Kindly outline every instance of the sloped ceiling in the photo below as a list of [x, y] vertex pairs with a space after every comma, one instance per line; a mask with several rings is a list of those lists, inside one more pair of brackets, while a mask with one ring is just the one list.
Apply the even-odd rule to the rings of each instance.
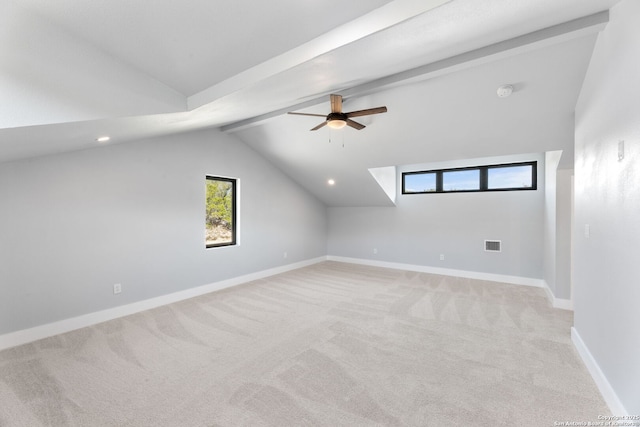
[[[256, 149], [329, 206], [389, 205], [389, 199], [372, 178], [368, 169], [402, 164], [561, 149], [566, 166], [572, 163], [573, 111], [597, 33], [607, 23], [606, 11], [618, 0], [394, 0], [365, 0], [345, 2], [334, 0], [215, 1], [201, 0], [138, 2], [122, 0], [11, 0], [0, 4], [0, 162], [94, 147], [97, 136], [110, 135], [114, 144], [148, 137], [220, 126]], [[345, 111], [387, 105], [389, 113], [361, 119], [366, 129], [308, 132], [317, 120], [284, 115], [291, 110], [327, 114], [329, 92], [345, 95]], [[494, 90], [507, 82], [517, 87], [512, 97], [498, 100]], [[337, 184], [329, 189], [325, 181], [333, 177]]]

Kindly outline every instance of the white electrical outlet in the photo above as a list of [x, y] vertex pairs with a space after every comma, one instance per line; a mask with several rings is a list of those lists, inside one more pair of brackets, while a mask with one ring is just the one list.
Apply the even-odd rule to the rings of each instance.
[[378, 252], [377, 248], [374, 248], [373, 250], [373, 254], [377, 254]]
[[589, 224], [585, 224], [584, 230], [585, 238], [590, 238], [591, 231], [590, 230], [590, 226]]
[[283, 258], [286, 259], [288, 256], [287, 252], [284, 252], [283, 254]]
[[445, 260], [445, 256], [444, 254], [440, 254], [440, 259], [441, 261]]
[[113, 292], [114, 294], [118, 294], [122, 292], [122, 285], [118, 283], [113, 285]]

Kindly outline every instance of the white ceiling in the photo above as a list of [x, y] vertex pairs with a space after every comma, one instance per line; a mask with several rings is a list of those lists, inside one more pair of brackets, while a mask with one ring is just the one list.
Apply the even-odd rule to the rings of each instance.
[[[563, 149], [565, 166], [572, 162], [573, 112], [597, 33], [606, 22], [606, 15], [589, 16], [610, 8], [618, 0], [363, 0], [346, 2], [335, 0], [274, 0], [267, 2], [228, 0], [198, 0], [139, 2], [127, 0], [11, 0], [0, 4], [0, 162], [92, 147], [96, 137], [108, 133], [116, 144], [147, 137], [221, 126], [263, 154], [329, 206], [389, 205], [389, 201], [367, 170], [376, 167]], [[345, 111], [387, 105], [389, 113], [360, 119], [367, 129], [308, 132], [318, 121], [313, 118], [282, 115], [289, 110], [328, 113], [328, 93], [345, 94]], [[503, 83], [513, 83], [517, 91], [508, 99], [497, 99], [495, 89]], [[338, 183], [329, 189], [325, 184], [329, 176]]]
[[[245, 70], [307, 42], [340, 25], [350, 21], [385, 4], [391, 0], [328, 0], [318, 1], [282, 0], [265, 2], [228, 0], [135, 1], [127, 0], [19, 0], [20, 5], [119, 60], [166, 84], [186, 96], [192, 95]], [[340, 9], [340, 14], [333, 13], [333, 9]]]

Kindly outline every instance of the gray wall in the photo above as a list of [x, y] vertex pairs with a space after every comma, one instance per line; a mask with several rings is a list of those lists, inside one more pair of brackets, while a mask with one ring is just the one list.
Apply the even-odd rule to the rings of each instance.
[[562, 153], [561, 151], [554, 151], [545, 153], [545, 190], [544, 195], [545, 199], [544, 204], [544, 247], [543, 258], [544, 278], [547, 285], [553, 294], [556, 295], [556, 271], [557, 267], [556, 252], [556, 246], [557, 242], [556, 233], [557, 218], [556, 207], [556, 202], [557, 198], [556, 191], [556, 185], [557, 169]]
[[555, 297], [568, 300], [572, 300], [571, 253], [572, 227], [573, 215], [572, 202], [573, 198], [572, 189], [573, 169], [558, 169], [556, 175], [556, 272], [555, 289], [554, 293]]
[[[158, 296], [246, 274], [326, 255], [326, 207], [236, 138], [213, 130], [116, 145], [0, 165], [0, 334], [15, 331]], [[204, 180], [206, 174], [240, 178], [240, 246], [205, 250], [204, 245]], [[115, 283], [122, 283], [123, 293], [114, 297], [112, 290]]]
[[[629, 414], [640, 414], [640, 117], [640, 54], [640, 3], [636, 0], [623, 0], [612, 8], [609, 23], [598, 39], [576, 110], [575, 207], [574, 252], [574, 282], [575, 328]], [[618, 140], [625, 140], [625, 159], [618, 161]], [[585, 233], [585, 225], [590, 225], [590, 238]]]
[[[543, 251], [544, 155], [536, 154], [471, 160], [464, 162], [449, 162], [415, 165], [398, 168], [398, 188], [397, 207], [383, 208], [350, 208], [332, 207], [328, 209], [329, 216], [328, 255], [442, 268], [533, 278], [543, 278]], [[401, 195], [401, 174], [406, 171], [522, 161], [538, 160], [538, 191]], [[484, 239], [502, 240], [503, 249], [501, 253], [484, 253]], [[445, 260], [439, 260], [440, 254], [444, 254]]]
[[573, 169], [557, 169], [563, 155], [562, 151], [554, 151], [545, 153], [545, 192], [544, 215], [544, 254], [543, 258], [544, 270], [544, 279], [550, 290], [557, 299], [571, 300], [571, 251], [572, 201], [571, 184]]

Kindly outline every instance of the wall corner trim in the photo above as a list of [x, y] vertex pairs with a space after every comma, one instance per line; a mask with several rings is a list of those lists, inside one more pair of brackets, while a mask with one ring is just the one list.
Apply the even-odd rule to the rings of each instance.
[[564, 299], [556, 298], [548, 285], [547, 281], [543, 281], [543, 287], [549, 300], [551, 304], [554, 308], [562, 309], [572, 311], [574, 310], [573, 305], [573, 301], [570, 299]]
[[399, 270], [403, 270], [450, 276], [490, 281], [543, 288], [545, 285], [542, 279], [506, 275], [444, 268], [382, 261], [375, 260], [334, 256], [329, 255], [326, 260], [340, 262], [373, 266]]
[[320, 257], [268, 269], [196, 287], [157, 297], [83, 315], [18, 331], [0, 335], [0, 351], [6, 349], [82, 328], [169, 304], [246, 283], [326, 261], [326, 256]]
[[575, 327], [571, 327], [571, 338], [575, 348], [589, 371], [612, 414], [618, 416], [626, 416], [630, 415], [626, 410], [606, 377], [593, 356], [588, 349]]

